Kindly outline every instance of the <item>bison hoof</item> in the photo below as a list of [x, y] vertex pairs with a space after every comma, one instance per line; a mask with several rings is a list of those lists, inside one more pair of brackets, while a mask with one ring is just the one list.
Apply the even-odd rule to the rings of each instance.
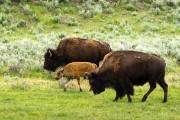
[[117, 102], [119, 100], [115, 99], [114, 98], [113, 102]]
[[147, 97], [143, 97], [141, 101], [144, 102], [146, 101]]
[[116, 96], [113, 101], [114, 102], [118, 101], [119, 97], [117, 96]]
[[167, 101], [168, 100], [163, 100], [162, 103], [166, 103]]
[[64, 93], [65, 92], [68, 90], [64, 89]]

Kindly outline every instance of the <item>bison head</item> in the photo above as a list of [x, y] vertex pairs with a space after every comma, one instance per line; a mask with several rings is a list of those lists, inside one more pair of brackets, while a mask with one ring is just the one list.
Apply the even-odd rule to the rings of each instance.
[[62, 56], [60, 56], [58, 55], [56, 50], [48, 49], [47, 50], [47, 51], [44, 56], [45, 59], [44, 64], [44, 68], [51, 71], [56, 71], [57, 68], [62, 65], [65, 64], [65, 58]]
[[101, 78], [98, 74], [98, 69], [97, 69], [94, 71], [89, 73], [87, 72], [84, 74], [88, 77], [89, 83], [94, 94], [98, 94], [104, 91], [105, 91], [105, 84]]

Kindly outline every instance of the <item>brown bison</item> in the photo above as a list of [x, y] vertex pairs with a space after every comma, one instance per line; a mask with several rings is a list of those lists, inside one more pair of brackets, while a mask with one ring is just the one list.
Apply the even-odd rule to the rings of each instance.
[[82, 90], [80, 86], [80, 77], [84, 75], [83, 73], [88, 72], [90, 72], [97, 68], [97, 65], [93, 63], [87, 62], [74, 62], [70, 63], [64, 67], [64, 69], [57, 72], [57, 77], [56, 75], [55, 79], [58, 80], [62, 77], [66, 77], [67, 79], [67, 81], [63, 84], [64, 90], [65, 92], [66, 90], [66, 84], [72, 79], [76, 78], [80, 89], [80, 92], [82, 92]]
[[131, 102], [132, 100], [130, 96], [134, 94], [134, 90], [133, 86], [136, 85], [143, 85], [147, 82], [149, 83], [150, 87], [150, 88], [147, 93], [146, 93], [142, 99], [142, 102], [146, 101], [146, 100], [148, 96], [156, 87], [156, 82], [163, 88], [164, 92], [164, 97], [163, 102], [167, 102], [168, 85], [166, 84], [164, 79], [165, 75], [165, 67], [166, 65], [164, 60], [157, 56], [156, 55], [139, 52], [133, 51], [117, 51], [109, 53], [105, 56], [102, 65], [98, 68], [92, 72], [86, 74], [88, 77], [91, 88], [93, 90], [94, 94], [98, 94], [106, 90], [105, 89], [105, 88], [110, 87], [116, 90], [116, 96], [114, 100], [115, 101], [116, 101], [120, 98], [122, 98], [126, 93], [128, 98], [128, 102]]
[[62, 66], [67, 64], [71, 62], [89, 62], [94, 63], [97, 65], [99, 64], [99, 60], [100, 62], [106, 54], [112, 51], [108, 43], [95, 40], [91, 39], [83, 39], [76, 37], [72, 38], [68, 38], [61, 40], [59, 44], [55, 50], [51, 49], [47, 49], [47, 51], [44, 56], [45, 59], [44, 64], [44, 68], [51, 71], [55, 71], [59, 66]]

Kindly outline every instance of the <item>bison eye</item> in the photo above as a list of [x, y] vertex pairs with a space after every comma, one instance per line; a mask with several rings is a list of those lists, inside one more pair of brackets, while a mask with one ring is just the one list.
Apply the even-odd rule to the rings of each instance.
[[93, 80], [90, 80], [90, 83], [93, 83]]

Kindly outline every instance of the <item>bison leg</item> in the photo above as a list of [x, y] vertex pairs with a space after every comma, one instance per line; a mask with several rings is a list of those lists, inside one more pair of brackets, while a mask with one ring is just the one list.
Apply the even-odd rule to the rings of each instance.
[[112, 101], [116, 101], [120, 98], [121, 99], [125, 94], [125, 93], [122, 87], [119, 87], [115, 89], [116, 93], [116, 96], [114, 100]]
[[164, 98], [162, 102], [164, 103], [167, 102], [167, 97], [168, 89], [168, 85], [165, 83], [164, 78], [162, 79], [158, 81], [157, 81], [159, 85], [163, 88], [164, 92]]
[[127, 94], [129, 104], [130, 102], [131, 104], [132, 100], [129, 94]]
[[153, 82], [148, 83], [150, 84], [150, 89], [148, 91], [143, 97], [141, 101], [144, 102], [145, 102], [150, 93], [156, 88], [156, 84], [157, 83]]
[[77, 80], [77, 82], [79, 86], [80, 92], [82, 92], [82, 89], [80, 85], [80, 77], [78, 77]]
[[119, 93], [117, 89], [116, 91], [116, 95], [113, 101], [115, 102], [116, 101], [119, 99]]
[[128, 102], [131, 103], [132, 101], [131, 97], [130, 96], [130, 95], [134, 95], [134, 90], [133, 85], [129, 79], [127, 78], [123, 86], [123, 88], [125, 92], [126, 93], [128, 98]]

